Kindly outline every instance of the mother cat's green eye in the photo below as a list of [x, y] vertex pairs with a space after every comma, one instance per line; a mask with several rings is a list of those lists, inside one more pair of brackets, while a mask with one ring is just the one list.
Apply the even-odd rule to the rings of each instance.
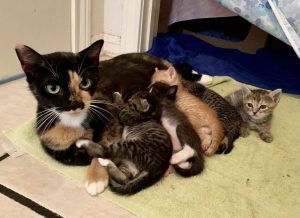
[[89, 79], [82, 79], [81, 84], [80, 82], [80, 87], [84, 89], [86, 89], [90, 87], [91, 85], [91, 80]]
[[46, 86], [46, 91], [50, 93], [51, 94], [57, 94], [60, 90], [60, 86], [55, 84], [50, 84]]

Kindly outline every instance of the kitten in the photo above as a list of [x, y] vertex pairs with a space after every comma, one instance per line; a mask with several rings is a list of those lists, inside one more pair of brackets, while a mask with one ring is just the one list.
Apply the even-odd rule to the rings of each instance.
[[[120, 137], [104, 137], [99, 143], [95, 143], [89, 140], [79, 140], [76, 142], [77, 146], [86, 148], [88, 152], [91, 156], [102, 157], [98, 159], [101, 165], [106, 167], [109, 175], [109, 182], [111, 190], [119, 194], [133, 194], [151, 185], [161, 179], [168, 168], [170, 159], [172, 154], [172, 146], [170, 138], [165, 129], [159, 123], [155, 111], [145, 97], [148, 92], [144, 91], [140, 91], [133, 95], [125, 106], [119, 93], [114, 93], [115, 102], [120, 106], [119, 120], [115, 120], [114, 127], [107, 130], [110, 135], [112, 130], [117, 132], [113, 135]], [[120, 126], [124, 126], [122, 130], [115, 128], [115, 125]]]
[[163, 126], [168, 132], [171, 138], [172, 143], [173, 147], [173, 154], [170, 162], [174, 167], [177, 173], [181, 175], [186, 177], [191, 176], [198, 174], [202, 172], [204, 167], [204, 159], [200, 149], [201, 142], [199, 137], [188, 120], [184, 113], [177, 109], [174, 102], [176, 97], [177, 86], [169, 86], [165, 84], [160, 82], [156, 82], [148, 88], [150, 93], [149, 98], [150, 105], [155, 105], [161, 113], [160, 118], [161, 122]]
[[212, 90], [207, 88], [201, 84], [189, 81], [185, 79], [182, 79], [182, 82], [185, 88], [192, 94], [200, 99], [204, 102], [217, 113], [219, 120], [222, 122], [226, 137], [227, 137], [227, 141], [223, 141], [217, 152], [218, 153], [222, 153], [227, 154], [231, 152], [234, 146], [233, 144], [235, 140], [239, 137], [240, 133], [240, 129], [242, 124], [242, 119], [236, 108], [228, 103], [224, 98], [217, 93]]
[[256, 130], [259, 134], [260, 138], [264, 141], [269, 143], [273, 141], [273, 137], [270, 131], [273, 111], [276, 107], [279, 102], [280, 98], [282, 92], [280, 88], [273, 91], [269, 91], [258, 89], [251, 90], [244, 86], [242, 88], [232, 93], [225, 97], [226, 100], [237, 109], [243, 119], [243, 123], [241, 127], [240, 132], [241, 136], [245, 137], [249, 135], [249, 130]]
[[174, 67], [170, 67], [166, 70], [158, 70], [156, 67], [156, 70], [152, 77], [152, 82], [160, 81], [165, 83], [169, 85], [177, 85], [178, 87], [175, 103], [178, 108], [187, 116], [190, 122], [202, 141], [201, 148], [205, 155], [211, 156], [216, 152], [221, 144], [223, 139], [226, 140], [226, 136], [224, 139], [224, 132], [222, 124], [218, 118], [214, 110], [202, 101], [193, 95], [189, 93], [187, 89], [183, 85], [179, 76], [176, 71]]

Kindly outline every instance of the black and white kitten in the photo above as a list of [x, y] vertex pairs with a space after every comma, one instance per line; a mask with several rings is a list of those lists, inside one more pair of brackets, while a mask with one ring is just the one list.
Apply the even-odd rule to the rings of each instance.
[[155, 107], [159, 107], [161, 123], [168, 132], [171, 138], [173, 147], [173, 154], [170, 162], [174, 167], [177, 173], [181, 175], [186, 177], [191, 176], [198, 174], [202, 172], [204, 168], [204, 158], [202, 153], [200, 150], [201, 145], [201, 141], [198, 135], [187, 118], [184, 113], [179, 110], [176, 106], [174, 102], [176, 98], [177, 86], [170, 86], [161, 82], [157, 82], [149, 86], [148, 91], [149, 89], [149, 98], [150, 105], [154, 105]]

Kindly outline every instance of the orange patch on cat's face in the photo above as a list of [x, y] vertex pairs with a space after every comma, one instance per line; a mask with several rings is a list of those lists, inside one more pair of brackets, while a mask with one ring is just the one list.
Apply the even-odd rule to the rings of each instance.
[[85, 105], [85, 107], [88, 107], [90, 103], [91, 97], [90, 93], [87, 91], [80, 89], [80, 84], [82, 80], [82, 78], [76, 73], [78, 72], [72, 71], [71, 70], [67, 73], [69, 73], [70, 80], [69, 87], [71, 93], [70, 100], [74, 100], [83, 102]]

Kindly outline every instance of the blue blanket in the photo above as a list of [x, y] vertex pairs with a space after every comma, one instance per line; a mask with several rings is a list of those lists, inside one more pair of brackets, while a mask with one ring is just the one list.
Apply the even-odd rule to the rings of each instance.
[[283, 88], [283, 92], [295, 94], [300, 94], [300, 61], [297, 57], [292, 49], [288, 50], [273, 51], [269, 49], [263, 48], [257, 51], [256, 55], [247, 54], [234, 49], [227, 49], [215, 47], [193, 36], [182, 34], [166, 34], [161, 34], [154, 38], [153, 45], [148, 53], [161, 58], [166, 59], [172, 63], [189, 63], [195, 71], [213, 76], [229, 76], [241, 82], [267, 89]]

